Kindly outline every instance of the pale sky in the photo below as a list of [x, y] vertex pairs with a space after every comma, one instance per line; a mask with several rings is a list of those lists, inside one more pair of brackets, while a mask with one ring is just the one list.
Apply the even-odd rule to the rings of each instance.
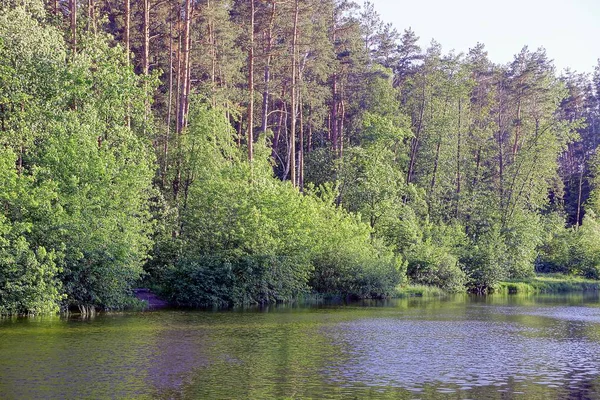
[[503, 64], [512, 61], [513, 57], [526, 44], [532, 51], [542, 46], [546, 49], [548, 57], [553, 60], [558, 72], [567, 67], [580, 72], [592, 72], [600, 55], [600, 0], [402, 0], [371, 0], [384, 22], [391, 22], [401, 34], [405, 28], [411, 27], [420, 39], [420, 44], [424, 49], [434, 39], [441, 44], [444, 53], [453, 49], [457, 52], [466, 52], [480, 42], [484, 44], [492, 61]]

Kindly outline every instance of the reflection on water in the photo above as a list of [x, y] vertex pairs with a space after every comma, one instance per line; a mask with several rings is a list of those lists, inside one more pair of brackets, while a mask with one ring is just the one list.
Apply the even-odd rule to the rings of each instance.
[[577, 341], [538, 337], [538, 329], [524, 327], [514, 323], [474, 321], [416, 321], [397, 319], [368, 319], [341, 324], [328, 329], [328, 333], [353, 362], [328, 366], [327, 375], [340, 384], [347, 382], [361, 382], [370, 386], [393, 386], [416, 390], [427, 384], [437, 384], [444, 390], [469, 390], [474, 387], [493, 386], [501, 388], [509, 383], [530, 381], [537, 384], [557, 387], [574, 384], [593, 379], [598, 375], [598, 355], [600, 355], [600, 344], [584, 340]]
[[493, 399], [600, 399], [600, 303], [597, 297], [459, 297], [443, 300], [404, 299], [395, 301], [274, 307], [258, 310], [215, 312], [168, 311], [101, 315], [91, 320], [51, 318], [0, 320], [0, 399], [41, 398], [223, 398], [296, 398]]

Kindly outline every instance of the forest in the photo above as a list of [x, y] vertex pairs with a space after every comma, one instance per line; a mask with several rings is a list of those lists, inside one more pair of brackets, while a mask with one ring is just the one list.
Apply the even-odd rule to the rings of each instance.
[[516, 48], [514, 58], [501, 65], [489, 60], [484, 44], [477, 43], [466, 53], [444, 50], [437, 41], [420, 48], [418, 35], [410, 29], [400, 32], [380, 17], [372, 3], [358, 4], [345, 0], [0, 0], [0, 314], [41, 314], [73, 309], [86, 313], [134, 306], [133, 287], [150, 286], [175, 306], [226, 306], [287, 301], [310, 294], [374, 298], [392, 296], [399, 285], [414, 284], [434, 286], [449, 292], [491, 293], [502, 280], [549, 272], [600, 279], [600, 157], [596, 153], [600, 129], [600, 63], [593, 74], [557, 70], [544, 49]]

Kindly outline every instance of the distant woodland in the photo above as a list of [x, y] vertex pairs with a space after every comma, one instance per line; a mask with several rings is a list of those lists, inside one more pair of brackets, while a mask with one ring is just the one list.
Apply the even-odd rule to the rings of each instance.
[[492, 293], [501, 280], [533, 276], [536, 272], [552, 272], [600, 279], [600, 157], [595, 153], [600, 140], [600, 63], [592, 74], [556, 70], [544, 49], [516, 48], [514, 58], [501, 65], [490, 61], [483, 44], [478, 43], [466, 53], [448, 52], [437, 41], [420, 48], [418, 34], [409, 29], [400, 32], [381, 18], [373, 4], [336, 0], [0, 0], [0, 314], [37, 314], [77, 308], [83, 313], [134, 306], [133, 287], [149, 286], [175, 305], [192, 306], [250, 304], [285, 301], [313, 294], [375, 299], [392, 295], [399, 284], [435, 285], [448, 292]]

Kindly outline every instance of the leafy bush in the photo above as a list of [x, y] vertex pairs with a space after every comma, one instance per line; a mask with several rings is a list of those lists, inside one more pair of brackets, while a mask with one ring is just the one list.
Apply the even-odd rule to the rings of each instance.
[[327, 200], [327, 195], [321, 199], [313, 195], [306, 200], [312, 201], [315, 208], [313, 216], [311, 229], [314, 233], [311, 239], [313, 243], [308, 250], [315, 270], [310, 283], [312, 288], [320, 293], [327, 293], [361, 298], [384, 297], [392, 294], [396, 285], [403, 279], [405, 267], [400, 258], [395, 255], [378, 240], [371, 237], [372, 230], [358, 219], [349, 215], [339, 208], [334, 206], [333, 199]]
[[538, 254], [538, 248], [541, 242], [542, 228], [537, 213], [525, 213], [521, 215], [513, 216], [512, 221], [503, 223], [492, 215], [485, 215], [485, 222], [473, 230], [468, 244], [464, 249], [461, 258], [461, 263], [469, 279], [468, 287], [472, 291], [480, 293], [488, 293], [496, 289], [501, 280], [530, 277], [534, 275], [534, 263]]
[[591, 279], [600, 279], [600, 224], [593, 209], [589, 209], [580, 227], [572, 228], [556, 225], [552, 232], [540, 249], [540, 255], [537, 262], [537, 268], [539, 272], [546, 272], [563, 273], [580, 276]]
[[494, 226], [489, 231], [484, 233], [471, 242], [467, 247], [461, 261], [464, 269], [469, 279], [468, 285], [470, 290], [480, 293], [487, 293], [494, 290], [499, 283], [508, 277], [507, 249], [506, 244], [498, 226]]
[[588, 210], [583, 222], [579, 229], [575, 232], [571, 246], [569, 268], [570, 272], [584, 277], [590, 279], [600, 279], [600, 224], [593, 210]]
[[502, 232], [502, 237], [504, 241], [506, 250], [507, 273], [510, 278], [522, 278], [534, 276], [534, 271], [535, 261], [538, 255], [538, 249], [541, 243], [543, 227], [538, 214], [530, 212], [524, 212], [514, 217], [512, 221]]
[[536, 272], [545, 273], [570, 273], [571, 259], [571, 249], [576, 232], [575, 229], [566, 227], [564, 217], [554, 214], [550, 214], [544, 221], [545, 228], [544, 230], [545, 234], [539, 247], [539, 253], [535, 264]]
[[432, 245], [429, 241], [415, 246], [408, 256], [408, 275], [412, 283], [424, 285], [436, 286], [447, 291], [456, 292], [464, 291], [466, 282], [466, 276], [460, 267], [458, 257], [449, 253], [445, 249]]
[[182, 259], [168, 271], [166, 284], [168, 288], [169, 297], [174, 304], [189, 306], [198, 306], [242, 304], [253, 304], [289, 300], [306, 289], [304, 282], [296, 281], [286, 273], [296, 266], [290, 264], [294, 261], [284, 257], [258, 256], [246, 256], [229, 259], [222, 256], [212, 255], [204, 255], [188, 259]]
[[44, 248], [40, 247], [35, 251], [31, 249], [25, 238], [21, 236], [13, 240], [0, 236], [0, 315], [29, 314], [40, 314], [57, 312], [59, 308], [59, 303], [62, 299], [61, 290], [61, 283], [58, 277], [59, 269], [55, 262], [55, 254], [46, 252]]
[[404, 238], [404, 253], [408, 263], [407, 274], [412, 284], [434, 286], [450, 292], [459, 292], [465, 290], [466, 276], [460, 265], [459, 258], [466, 239], [463, 230], [458, 226], [435, 225], [425, 221], [419, 230], [414, 223], [414, 213], [407, 213], [408, 218], [404, 218], [400, 226], [404, 229], [398, 229], [399, 237]]
[[260, 303], [284, 300], [309, 291], [366, 297], [384, 296], [392, 293], [402, 276], [397, 259], [385, 248], [372, 241], [370, 228], [334, 204], [336, 194], [329, 186], [310, 191], [304, 195], [290, 185], [275, 178], [268, 160], [270, 152], [264, 140], [255, 145], [255, 159], [251, 166], [245, 160], [244, 149], [238, 149], [233, 140], [235, 134], [221, 110], [197, 103], [192, 114], [190, 127], [184, 138], [181, 171], [183, 192], [178, 200], [181, 204], [179, 217], [172, 228], [175, 238], [162, 241], [165, 254], [175, 252], [175, 262], [162, 259], [169, 267], [152, 265], [152, 271], [167, 270], [162, 284], [166, 294], [175, 302], [183, 305]]
[[15, 167], [16, 155], [10, 150], [0, 149], [0, 209], [4, 213], [0, 213], [0, 314], [34, 314], [56, 312], [62, 297], [62, 286], [58, 276], [60, 270], [56, 263], [58, 254], [53, 251], [48, 252], [43, 246], [35, 246], [28, 242], [25, 236], [31, 232], [31, 224], [23, 220], [22, 215], [44, 205], [46, 200], [54, 198], [50, 188], [33, 186], [31, 178], [17, 174]]

